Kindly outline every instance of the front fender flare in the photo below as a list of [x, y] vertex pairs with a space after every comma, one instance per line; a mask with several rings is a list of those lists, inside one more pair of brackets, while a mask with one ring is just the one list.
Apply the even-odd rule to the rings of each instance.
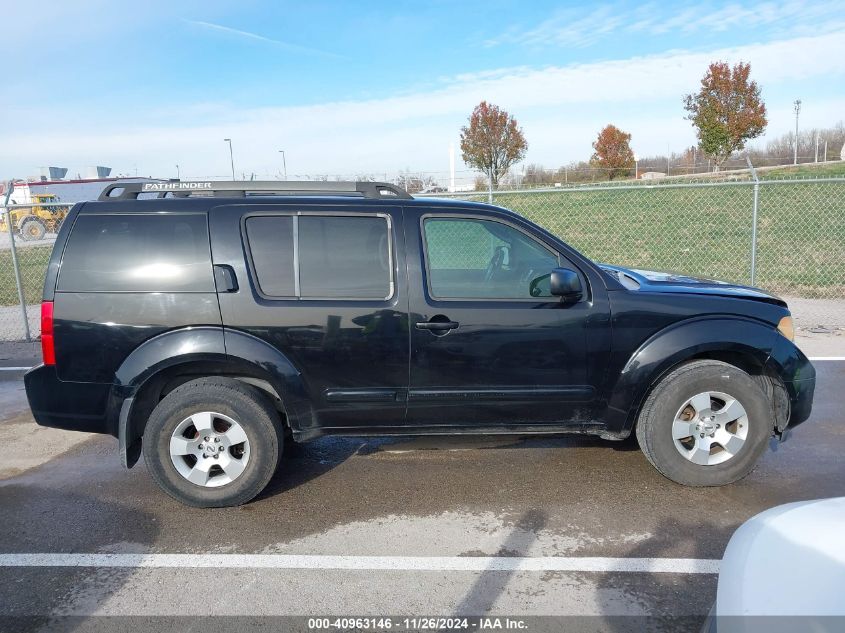
[[636, 422], [636, 415], [652, 387], [672, 368], [685, 361], [718, 353], [739, 354], [751, 360], [762, 367], [768, 359], [778, 334], [774, 326], [742, 317], [721, 317], [701, 317], [680, 322], [658, 332], [644, 342], [630, 357], [610, 391], [607, 420], [609, 430], [623, 437], [628, 435]]

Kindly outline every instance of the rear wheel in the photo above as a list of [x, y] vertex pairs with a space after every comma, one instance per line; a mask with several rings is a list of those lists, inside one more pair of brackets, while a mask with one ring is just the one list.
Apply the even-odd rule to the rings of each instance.
[[232, 379], [216, 377], [191, 381], [172, 391], [155, 408], [147, 424], [143, 439], [145, 461], [155, 481], [168, 494], [184, 504], [201, 507], [223, 507], [243, 504], [261, 492], [276, 471], [282, 450], [283, 434], [278, 415], [265, 396], [255, 388]]
[[43, 239], [46, 234], [46, 226], [43, 221], [35, 217], [25, 218], [21, 224], [20, 231], [23, 240], [28, 241], [34, 241]]
[[772, 409], [763, 392], [751, 376], [734, 366], [719, 361], [703, 360], [688, 363], [676, 369], [662, 379], [646, 400], [637, 423], [637, 438], [645, 456], [660, 473], [678, 483], [691, 486], [717, 486], [737, 481], [751, 472], [764, 452], [773, 429]]

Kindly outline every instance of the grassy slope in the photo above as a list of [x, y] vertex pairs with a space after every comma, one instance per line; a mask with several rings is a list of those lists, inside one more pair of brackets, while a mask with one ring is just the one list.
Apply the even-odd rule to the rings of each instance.
[[760, 172], [760, 177], [764, 179], [792, 178], [797, 177], [822, 177], [845, 176], [845, 161], [838, 161], [840, 162], [821, 164], [817, 165], [811, 164], [799, 165], [795, 167], [784, 167]]
[[[41, 247], [26, 247], [17, 249], [26, 302], [30, 304], [40, 302], [44, 280], [44, 276], [51, 252], [51, 245]], [[18, 303], [18, 298], [15, 282], [13, 264], [10, 249], [0, 250], [0, 305], [14, 305]]]
[[[570, 190], [530, 194], [497, 196], [496, 203], [514, 210], [545, 227], [595, 260], [624, 265], [684, 272], [744, 283], [750, 283], [750, 252], [753, 188], [747, 185], [718, 187], [593, 191]], [[845, 183], [803, 183], [761, 186], [758, 226], [757, 284], [778, 293], [806, 296], [845, 296]]]

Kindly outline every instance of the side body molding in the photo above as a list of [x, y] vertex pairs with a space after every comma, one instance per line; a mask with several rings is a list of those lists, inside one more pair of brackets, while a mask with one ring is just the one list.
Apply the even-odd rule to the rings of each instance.
[[738, 317], [701, 317], [680, 322], [656, 333], [642, 344], [629, 358], [614, 384], [610, 385], [607, 413], [608, 430], [620, 437], [628, 436], [636, 421], [636, 414], [654, 384], [673, 367], [687, 360], [713, 353], [739, 354], [762, 367], [766, 362], [779, 335], [771, 326], [749, 319]]

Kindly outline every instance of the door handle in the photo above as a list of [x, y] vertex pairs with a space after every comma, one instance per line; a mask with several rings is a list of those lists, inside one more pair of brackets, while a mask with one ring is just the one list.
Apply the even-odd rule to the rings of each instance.
[[238, 285], [236, 276], [233, 267], [228, 265], [214, 264], [214, 276], [217, 289], [218, 292], [238, 292]]
[[441, 317], [442, 320], [433, 320], [438, 318], [433, 316], [432, 320], [424, 322], [416, 322], [416, 329], [426, 330], [434, 332], [445, 332], [459, 327], [459, 323], [448, 320], [444, 317]]

